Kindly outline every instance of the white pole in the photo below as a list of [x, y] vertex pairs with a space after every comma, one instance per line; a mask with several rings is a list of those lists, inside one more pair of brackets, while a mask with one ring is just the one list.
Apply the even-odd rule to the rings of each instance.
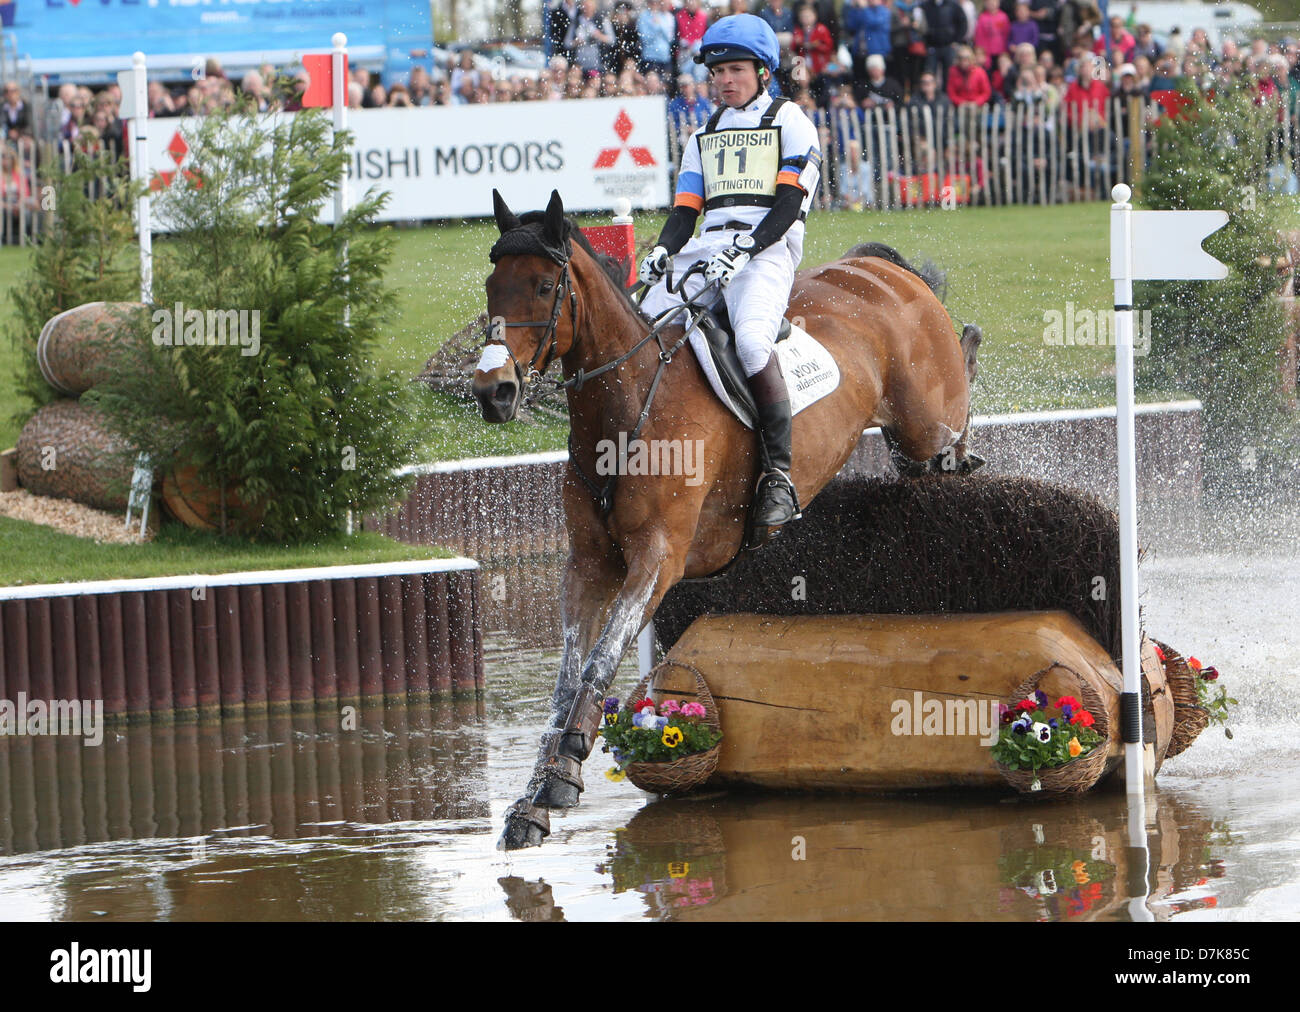
[[[347, 37], [343, 32], [332, 35], [332, 106], [334, 127], [336, 134], [346, 129], [347, 121], [348, 82], [345, 75]], [[335, 198], [335, 228], [340, 224], [349, 206], [350, 188], [347, 163], [345, 164]], [[347, 327], [350, 322], [350, 306], [344, 305], [344, 323]], [[342, 254], [346, 272], [348, 251], [345, 244]]]
[[[342, 32], [332, 35], [332, 103], [334, 128], [336, 133], [345, 130], [347, 126], [348, 83], [345, 78], [345, 65], [347, 37]], [[346, 167], [335, 196], [335, 223], [340, 222], [349, 205], [349, 183]]]
[[638, 636], [638, 663], [639, 677], [643, 678], [647, 676], [654, 666], [654, 651], [655, 633], [653, 619], [647, 623]]
[[1119, 485], [1119, 506], [1123, 680], [1121, 717], [1125, 746], [1125, 788], [1130, 795], [1145, 792], [1140, 677], [1138, 551], [1137, 547], [1134, 373], [1132, 294], [1133, 260], [1131, 189], [1121, 182], [1112, 189], [1111, 230], [1112, 275], [1114, 282], [1116, 353], [1117, 442]]
[[[137, 51], [132, 56], [133, 71], [134, 113], [130, 127], [130, 156], [131, 178], [148, 184], [148, 108], [146, 58], [143, 52]], [[152, 270], [150, 192], [146, 184], [137, 202], [137, 224], [140, 255], [140, 300], [147, 305], [152, 303]]]

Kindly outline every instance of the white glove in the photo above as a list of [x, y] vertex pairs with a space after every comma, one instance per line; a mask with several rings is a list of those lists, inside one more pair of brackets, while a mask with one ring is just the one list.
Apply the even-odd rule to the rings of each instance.
[[665, 247], [659, 245], [643, 258], [640, 264], [638, 274], [639, 280], [647, 286], [653, 286], [663, 277], [667, 270], [669, 255]]
[[751, 259], [751, 255], [732, 246], [715, 255], [707, 262], [705, 270], [705, 281], [710, 282], [718, 281], [723, 288], [729, 285], [736, 275]]

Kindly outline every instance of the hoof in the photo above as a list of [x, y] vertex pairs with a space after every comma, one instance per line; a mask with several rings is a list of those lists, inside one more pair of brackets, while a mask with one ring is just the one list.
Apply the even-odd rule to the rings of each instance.
[[549, 776], [538, 789], [532, 800], [533, 805], [542, 809], [552, 808], [559, 809], [573, 808], [579, 804], [580, 796], [582, 790], [580, 786], [557, 776]]
[[515, 850], [539, 846], [550, 831], [549, 816], [545, 809], [539, 809], [526, 799], [521, 798], [507, 810], [503, 832], [498, 842], [498, 850]]
[[986, 464], [986, 459], [977, 454], [968, 452], [963, 459], [962, 464], [961, 473], [966, 474], [970, 474]]

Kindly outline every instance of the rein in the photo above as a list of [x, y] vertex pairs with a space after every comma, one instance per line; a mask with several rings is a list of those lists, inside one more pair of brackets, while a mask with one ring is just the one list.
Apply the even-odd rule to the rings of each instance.
[[[581, 390], [584, 383], [620, 366], [630, 359], [653, 339], [659, 346], [658, 363], [645, 403], [629, 441], [635, 441], [646, 423], [665, 368], [687, 341], [709, 307], [696, 304], [696, 300], [709, 290], [709, 284], [694, 298], [662, 311], [651, 322], [651, 330], [630, 349], [615, 359], [587, 372], [580, 368], [569, 380], [548, 379], [543, 374], [556, 341], [558, 323], [563, 304], [563, 296], [567, 288], [571, 307], [571, 315], [576, 337], [577, 315], [577, 295], [569, 271], [569, 262], [566, 256], [556, 282], [556, 292], [550, 319], [546, 321], [501, 322], [497, 327], [547, 327], [546, 331], [525, 373], [505, 341], [506, 351], [526, 391], [522, 403], [528, 407], [540, 394], [543, 384], [549, 384], [556, 390]], [[568, 444], [569, 460], [579, 478], [596, 499], [602, 518], [606, 517], [613, 508], [613, 496], [618, 476], [615, 472], [601, 488], [584, 473], [574, 451], [572, 430]], [[680, 311], [693, 314], [681, 338], [669, 348], [665, 346], [661, 332]], [[671, 265], [666, 273], [665, 283], [668, 291], [675, 294], [683, 290], [688, 279], [694, 274], [703, 272], [705, 265], [703, 260], [686, 269], [674, 288]], [[485, 342], [491, 343], [490, 331]], [[543, 363], [541, 371], [537, 367], [539, 362]]]

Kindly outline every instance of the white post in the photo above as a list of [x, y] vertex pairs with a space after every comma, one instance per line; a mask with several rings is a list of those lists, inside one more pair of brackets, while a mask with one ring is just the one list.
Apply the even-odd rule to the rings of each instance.
[[639, 677], [643, 678], [647, 676], [654, 666], [654, 651], [655, 633], [653, 619], [647, 623], [638, 636], [638, 663]]
[[[345, 75], [347, 38], [343, 32], [332, 35], [332, 105], [334, 129], [336, 134], [346, 129], [347, 123], [348, 82]], [[345, 164], [335, 198], [335, 228], [340, 224], [349, 206], [350, 188], [347, 163]], [[344, 305], [344, 323], [347, 327], [350, 322], [350, 306]], [[348, 251], [345, 245], [342, 253], [346, 272]]]
[[1137, 545], [1133, 317], [1132, 306], [1133, 254], [1131, 191], [1126, 184], [1118, 184], [1112, 189], [1111, 230], [1112, 276], [1114, 280], [1118, 466], [1123, 674], [1123, 695], [1121, 699], [1121, 723], [1124, 735], [1126, 791], [1130, 794], [1145, 792], [1142, 727], [1138, 555]]
[[[131, 179], [147, 183], [149, 178], [148, 155], [148, 103], [146, 60], [144, 52], [136, 51], [132, 58], [133, 70], [131, 83], [133, 92], [132, 108], [135, 114], [129, 122], [130, 147], [129, 151]], [[140, 299], [147, 305], [152, 303], [152, 265], [150, 199], [147, 184], [137, 202], [137, 224], [140, 255]]]
[[[332, 35], [332, 100], [333, 122], [336, 133], [346, 129], [347, 121], [348, 82], [345, 78], [346, 35], [340, 32]], [[346, 168], [336, 193], [335, 204], [335, 219], [336, 225], [341, 220], [349, 205], [349, 183]]]

